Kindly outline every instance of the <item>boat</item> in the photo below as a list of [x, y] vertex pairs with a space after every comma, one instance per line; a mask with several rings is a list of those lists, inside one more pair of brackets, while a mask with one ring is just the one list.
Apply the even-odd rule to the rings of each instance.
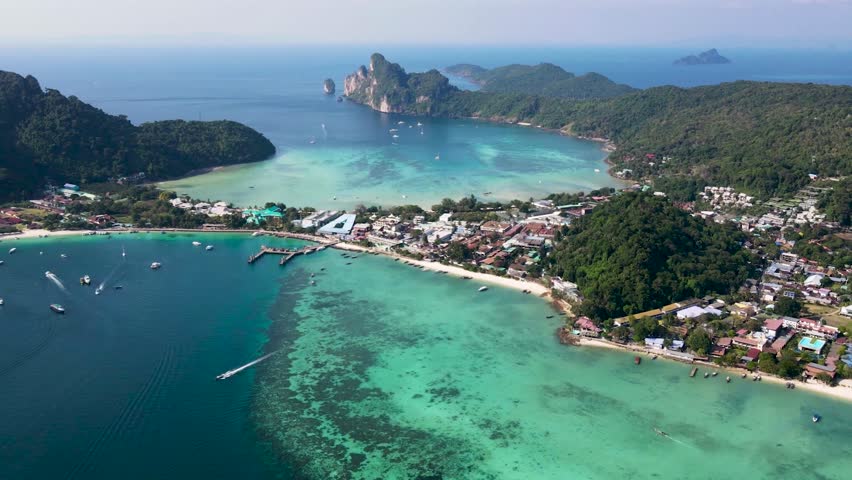
[[102, 286], [98, 286], [95, 291], [95, 295], [100, 295], [103, 289]]
[[61, 258], [67, 258], [67, 255], [63, 253], [63, 254], [60, 255]]
[[123, 286], [121, 285], [117, 285], [113, 288], [116, 290], [120, 290], [123, 289]]
[[817, 423], [821, 420], [821, 416], [819, 414], [815, 413], [814, 413], [812, 417], [812, 421], [813, 423]]
[[342, 96], [338, 96], [336, 101], [339, 103], [343, 102], [343, 98]]
[[403, 121], [398, 121], [397, 124], [399, 125], [403, 125], [407, 122]]
[[50, 309], [56, 313], [60, 314], [64, 314], [65, 310], [61, 305], [57, 304], [50, 304]]
[[728, 375], [726, 378], [726, 383], [730, 383], [731, 379], [730, 375], [729, 377]]
[[706, 373], [705, 371], [704, 376], [705, 379], [709, 377], [709, 373], [707, 371]]
[[123, 246], [122, 248], [122, 257], [126, 257], [126, 252]]
[[2, 260], [0, 260], [0, 265], [3, 265], [5, 262]]
[[669, 435], [665, 432], [657, 428], [654, 428], [655, 433], [659, 435], [664, 437], [668, 437]]
[[419, 127], [423, 125], [421, 122], [417, 122], [416, 126], [417, 125]]
[[389, 131], [389, 133], [393, 133], [391, 134], [398, 132], [398, 129], [394, 128], [391, 128]]
[[84, 276], [80, 278], [80, 284], [86, 286], [91, 284], [91, 279], [89, 275], [84, 275]]
[[161, 263], [157, 262], [153, 262], [150, 266], [151, 269], [155, 270], [160, 268], [161, 267]]
[[392, 134], [392, 138], [399, 138], [399, 135], [394, 134], [393, 136]]
[[[200, 246], [201, 244], [201, 242], [197, 241], [193, 241], [192, 244], [194, 246]], [[257, 233], [256, 231], [255, 233]]]
[[718, 375], [718, 372], [714, 371], [713, 373], [712, 371], [712, 376], [714, 376], [714, 377]]
[[634, 359], [634, 364], [636, 365], [640, 365], [641, 363], [641, 357], [637, 356], [635, 356]]
[[440, 155], [437, 155], [433, 158], [436, 160], [440, 160]]
[[0, 298], [0, 306], [3, 306], [5, 302], [3, 298]]
[[600, 169], [594, 169], [595, 174], [596, 173], [599, 173], [600, 171]]
[[211, 245], [207, 245], [205, 248], [206, 251], [210, 251], [214, 249], [215, 248]]
[[10, 249], [8, 253], [11, 254], [15, 253], [17, 249], [14, 247]]
[[316, 285], [316, 281], [312, 280], [311, 279], [310, 283], [312, 286]]
[[[263, 234], [259, 231], [257, 231], [251, 234], [252, 237], [256, 237], [261, 235]], [[200, 242], [197, 242], [198, 245], [200, 245]], [[196, 244], [196, 242], [193, 242], [193, 244]]]
[[478, 290], [478, 292], [482, 292], [488, 290], [488, 287], [486, 286], [481, 286]]

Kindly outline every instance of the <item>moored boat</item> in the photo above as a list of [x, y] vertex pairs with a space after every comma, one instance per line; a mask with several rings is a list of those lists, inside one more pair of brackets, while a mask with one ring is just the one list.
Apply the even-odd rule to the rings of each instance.
[[10, 249], [8, 253], [11, 254], [15, 253], [17, 249], [14, 247]]
[[0, 298], [0, 306], [3, 306], [5, 302], [3, 298]]
[[478, 290], [478, 292], [483, 292], [489, 289], [488, 288], [487, 286], [481, 286]]
[[194, 246], [200, 246], [201, 244], [201, 242], [197, 241], [193, 241], [192, 244]]
[[814, 413], [812, 417], [812, 422], [814, 423], [818, 423], [821, 419], [822, 418], [819, 414], [815, 413]]
[[65, 309], [59, 304], [50, 304], [50, 309], [56, 313], [60, 314], [64, 314], [65, 313]]
[[210, 251], [214, 249], [213, 245], [207, 245], [205, 248], [206, 251]]
[[641, 364], [641, 357], [637, 356], [635, 356], [634, 359], [634, 364], [639, 365]]
[[153, 262], [150, 266], [151, 269], [155, 270], [160, 268], [161, 267], [161, 263], [157, 262]]

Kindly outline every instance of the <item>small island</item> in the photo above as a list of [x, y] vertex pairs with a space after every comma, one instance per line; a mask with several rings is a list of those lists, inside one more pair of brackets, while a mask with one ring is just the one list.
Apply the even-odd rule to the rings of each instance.
[[714, 48], [696, 55], [690, 55], [676, 60], [673, 64], [677, 66], [711, 65], [716, 64], [727, 64], [731, 63], [731, 60], [719, 54], [720, 53]]
[[331, 78], [326, 78], [323, 83], [323, 89], [324, 93], [328, 95], [332, 95], [334, 94], [336, 90], [336, 86], [334, 82]]

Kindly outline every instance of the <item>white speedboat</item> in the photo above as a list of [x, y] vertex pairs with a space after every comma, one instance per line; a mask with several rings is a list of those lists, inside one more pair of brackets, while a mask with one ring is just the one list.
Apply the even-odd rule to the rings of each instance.
[[0, 298], [0, 306], [3, 306], [5, 302], [3, 298]]
[[205, 248], [206, 251], [210, 251], [214, 249], [213, 245], [207, 245]]
[[67, 258], [67, 255], [63, 253], [63, 254], [60, 255], [61, 258]]
[[197, 241], [193, 241], [192, 244], [194, 246], [200, 246], [201, 244], [201, 242]]
[[440, 155], [437, 155], [433, 158], [436, 160], [440, 160]]
[[0, 260], [0, 265], [3, 265], [5, 262], [2, 260]]
[[65, 313], [65, 309], [59, 304], [50, 304], [50, 309], [56, 313], [60, 314], [64, 314]]
[[102, 291], [102, 287], [100, 286], [98, 286], [95, 291], [95, 295], [100, 295], [100, 294]]
[[10, 249], [8, 253], [11, 254], [15, 253], [17, 249], [14, 247]]
[[155, 270], [160, 268], [161, 267], [161, 263], [157, 262], [153, 262], [150, 266], [151, 269]]
[[482, 292], [488, 290], [488, 287], [486, 286], [481, 286], [478, 290], [478, 292]]

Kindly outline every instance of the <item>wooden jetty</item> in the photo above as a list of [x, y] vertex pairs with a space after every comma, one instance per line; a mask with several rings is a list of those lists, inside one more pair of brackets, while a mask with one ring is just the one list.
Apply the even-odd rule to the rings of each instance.
[[689, 376], [692, 377], [694, 377], [696, 374], [698, 370], [697, 366], [696, 368], [695, 366], [691, 371]]
[[262, 245], [259, 252], [255, 253], [248, 258], [248, 263], [252, 264], [267, 254], [280, 255], [282, 256], [279, 265], [284, 265], [295, 256], [304, 254], [308, 254], [325, 249], [327, 245], [308, 246], [295, 250], [284, 248], [269, 247]]

